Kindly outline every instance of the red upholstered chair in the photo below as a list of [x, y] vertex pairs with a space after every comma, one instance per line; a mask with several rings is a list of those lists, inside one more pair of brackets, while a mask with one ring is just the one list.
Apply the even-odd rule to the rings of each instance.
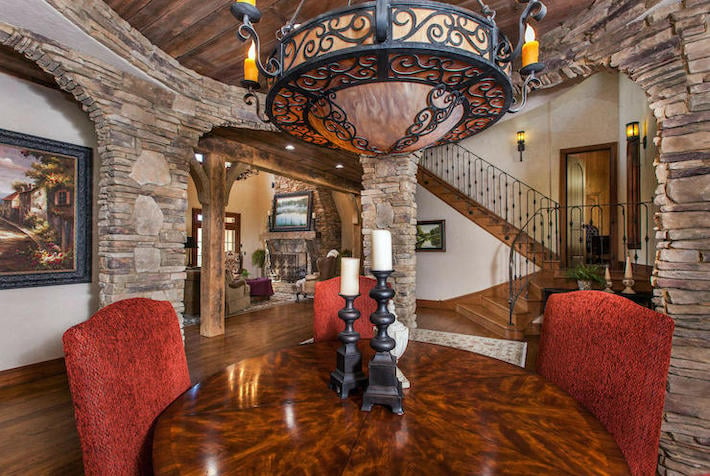
[[[314, 298], [314, 342], [336, 340], [338, 333], [344, 329], [344, 321], [339, 318], [337, 313], [344, 307], [346, 301], [339, 295], [340, 287], [340, 276], [328, 280], [316, 282]], [[369, 297], [369, 291], [376, 285], [376, 279], [360, 276], [359, 280], [360, 296], [354, 301], [354, 307], [361, 312], [361, 317], [354, 322], [354, 329], [359, 333], [361, 338], [368, 339], [374, 338], [373, 326], [369, 319], [370, 315], [378, 308], [375, 300]]]
[[598, 291], [581, 291], [553, 295], [548, 299], [545, 311], [538, 358], [538, 371], [543, 377], [559, 386], [597, 417], [615, 439], [635, 476], [656, 475], [659, 442], [674, 323], [670, 317], [640, 306], [622, 297]]
[[117, 302], [100, 310], [88, 320], [67, 330], [63, 337], [66, 365], [78, 431], [82, 447], [84, 468], [87, 475], [128, 475], [151, 474], [152, 427], [155, 419], [166, 407], [190, 386], [190, 381], [183, 343], [176, 314], [170, 302], [137, 298]]

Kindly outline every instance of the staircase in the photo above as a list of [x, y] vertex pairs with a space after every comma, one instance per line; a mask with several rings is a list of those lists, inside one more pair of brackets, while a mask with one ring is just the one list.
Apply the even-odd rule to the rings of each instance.
[[450, 303], [457, 312], [503, 338], [522, 340], [530, 324], [542, 311], [542, 296], [544, 287], [565, 287], [569, 281], [562, 278], [559, 271], [560, 267], [555, 244], [539, 234], [537, 229], [531, 231], [520, 231], [536, 219], [541, 208], [555, 208], [557, 203], [523, 182], [516, 179], [469, 151], [455, 144], [451, 144], [428, 150], [421, 157], [417, 176], [419, 184], [473, 222], [516, 251], [518, 260], [522, 260], [516, 267], [521, 269], [511, 269], [511, 281], [519, 282], [522, 275], [530, 277], [525, 284], [526, 293], [520, 292], [511, 312], [511, 288], [507, 282], [477, 293], [453, 299]]
[[[509, 281], [482, 291], [450, 300], [447, 304], [461, 314], [503, 338], [521, 340], [527, 334], [538, 334], [540, 329], [532, 322], [542, 313], [544, 288], [576, 289], [576, 283], [564, 275], [563, 268], [578, 262], [598, 262], [610, 266], [614, 283], [619, 283], [623, 274], [623, 257], [627, 252], [633, 257], [636, 282], [642, 287], [648, 287], [650, 267], [638, 266], [641, 249], [645, 252], [644, 264], [651, 263], [649, 240], [651, 204], [647, 202], [632, 204], [623, 203], [571, 206], [561, 209], [558, 203], [467, 150], [454, 143], [425, 151], [420, 158], [418, 183], [473, 222], [510, 247]], [[593, 223], [602, 231], [621, 228], [618, 235], [598, 236], [596, 243], [603, 243], [594, 255], [594, 238], [583, 236], [581, 230]], [[627, 236], [627, 214], [635, 214], [639, 221], [636, 230]], [[616, 252], [618, 237], [623, 253]], [[561, 263], [560, 255], [567, 261]], [[560, 222], [566, 227], [560, 230]]]

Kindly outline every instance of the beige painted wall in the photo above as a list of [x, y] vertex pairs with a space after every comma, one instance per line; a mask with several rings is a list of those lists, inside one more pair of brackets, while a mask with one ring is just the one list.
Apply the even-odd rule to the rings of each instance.
[[418, 184], [416, 195], [418, 220], [446, 220], [446, 252], [417, 252], [416, 299], [433, 300], [445, 300], [485, 289], [508, 280], [508, 260], [510, 248], [479, 227]]
[[[0, 334], [0, 370], [7, 369], [56, 358], [63, 357], [61, 337], [66, 329], [85, 320], [95, 312], [98, 306], [98, 290], [95, 283], [0, 290], [0, 318], [3, 330]], [[0, 128], [94, 148], [96, 141], [93, 125], [77, 103], [58, 91], [44, 87], [0, 73]], [[93, 261], [94, 277], [96, 272], [96, 242], [93, 246]], [[99, 166], [94, 162], [94, 191], [96, 188], [96, 170]], [[94, 220], [94, 235], [96, 228]]]
[[356, 202], [357, 198], [351, 194], [333, 191], [332, 194], [335, 204], [337, 210], [341, 220], [341, 251], [347, 249], [351, 250], [354, 257], [361, 257], [361, 229], [359, 213]]
[[[258, 272], [251, 262], [251, 254], [257, 249], [263, 249], [265, 245], [261, 235], [267, 230], [267, 217], [272, 205], [273, 193], [272, 185], [274, 175], [262, 171], [259, 174], [236, 182], [233, 186], [228, 200], [227, 211], [241, 214], [241, 241], [244, 267], [250, 272], [250, 276], [257, 276]], [[186, 212], [187, 235], [191, 235], [192, 219], [191, 214], [193, 208], [201, 208], [194, 183], [190, 177], [188, 184], [188, 204]]]
[[[624, 125], [632, 120], [642, 121], [646, 117], [650, 126], [653, 121], [643, 91], [622, 75], [603, 72], [589, 78], [581, 83], [559, 93], [550, 95], [547, 102], [537, 98], [536, 106], [516, 115], [510, 115], [490, 129], [463, 141], [460, 145], [558, 201], [560, 149], [614, 142], [618, 142], [618, 200], [625, 200], [626, 190]], [[443, 253], [417, 253], [417, 298], [435, 300], [447, 299], [481, 290], [507, 280], [508, 248], [423, 189], [417, 187], [418, 220], [447, 219], [447, 251]], [[655, 189], [655, 178], [652, 163], [655, 150], [641, 150], [646, 164], [642, 172], [642, 197], [650, 197]], [[518, 130], [526, 130], [526, 149], [521, 164], [517, 149], [516, 134]]]

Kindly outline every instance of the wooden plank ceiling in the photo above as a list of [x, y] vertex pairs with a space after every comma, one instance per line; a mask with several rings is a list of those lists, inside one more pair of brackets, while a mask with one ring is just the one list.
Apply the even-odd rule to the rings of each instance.
[[[238, 85], [243, 75], [243, 61], [249, 47], [236, 38], [237, 21], [229, 12], [231, 0], [105, 0], [113, 9], [154, 44], [189, 68], [225, 83]], [[264, 15], [256, 27], [263, 44], [263, 52], [270, 52], [276, 45], [275, 33], [289, 20], [298, 6], [299, 0], [257, 0], [257, 5]], [[574, 16], [591, 5], [594, 0], [543, 0], [548, 8], [548, 16], [535, 27], [539, 35], [557, 26], [567, 18]], [[487, 4], [497, 12], [496, 23], [513, 42], [518, 41], [517, 24], [519, 15], [526, 5], [515, 0], [487, 0]], [[333, 9], [347, 6], [347, 0], [306, 0], [296, 22], [301, 22]], [[477, 0], [451, 0], [445, 3], [453, 4], [481, 13]]]

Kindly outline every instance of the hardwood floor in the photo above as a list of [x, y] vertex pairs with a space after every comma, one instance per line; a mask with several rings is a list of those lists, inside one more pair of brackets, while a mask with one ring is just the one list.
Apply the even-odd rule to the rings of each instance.
[[[53, 374], [38, 374], [38, 380], [0, 387], [0, 475], [79, 475], [83, 473], [80, 446], [74, 423], [72, 406], [66, 376], [62, 366], [54, 363]], [[186, 353], [192, 382], [194, 383], [236, 361], [291, 346], [312, 336], [312, 301], [278, 306], [253, 313], [238, 315], [227, 319], [225, 336], [206, 338], [199, 336], [199, 325], [185, 328]], [[494, 337], [491, 333], [468, 320], [450, 311], [419, 309], [418, 313], [418, 327], [436, 330]], [[528, 359], [530, 363], [533, 346], [536, 354], [536, 338], [529, 342]]]

